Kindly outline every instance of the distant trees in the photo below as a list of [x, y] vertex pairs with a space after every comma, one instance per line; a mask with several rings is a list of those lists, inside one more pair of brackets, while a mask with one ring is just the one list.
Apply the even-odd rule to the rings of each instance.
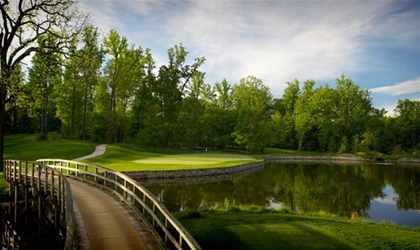
[[[150, 50], [132, 44], [115, 30], [111, 30], [100, 42], [97, 28], [87, 25], [78, 26], [77, 33], [62, 37], [43, 22], [39, 32], [26, 51], [6, 52], [8, 40], [2, 35], [2, 63], [9, 57], [2, 72], [2, 85], [4, 110], [8, 109], [3, 115], [8, 133], [39, 132], [44, 140], [48, 140], [48, 132], [57, 132], [64, 137], [110, 143], [129, 142], [153, 146], [167, 147], [231, 149], [241, 150], [251, 153], [261, 153], [268, 147], [304, 150], [338, 152], [380, 151], [385, 153], [418, 152], [420, 148], [420, 101], [400, 100], [396, 108], [397, 117], [387, 117], [384, 111], [373, 108], [369, 91], [362, 89], [348, 77], [342, 75], [337, 78], [334, 88], [327, 84], [317, 86], [313, 80], [307, 80], [301, 85], [297, 78], [288, 83], [281, 98], [273, 99], [269, 87], [255, 76], [248, 76], [231, 85], [226, 79], [212, 84], [205, 82], [205, 73], [200, 70], [205, 61], [204, 56], [190, 60], [186, 49], [181, 43], [167, 50], [167, 63], [157, 67]], [[23, 56], [35, 51], [27, 78], [18, 65], [22, 57], [16, 57], [19, 52]], [[8, 36], [13, 36], [9, 27]]]
[[396, 138], [396, 146], [405, 149], [415, 149], [418, 153], [420, 150], [420, 101], [406, 99], [402, 100], [399, 100], [397, 105], [395, 111], [398, 115], [395, 121], [395, 125], [398, 131], [398, 138]]

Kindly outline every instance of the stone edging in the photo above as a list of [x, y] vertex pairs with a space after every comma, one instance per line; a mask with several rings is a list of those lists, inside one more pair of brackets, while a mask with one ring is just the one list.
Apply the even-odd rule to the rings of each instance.
[[226, 167], [214, 168], [198, 169], [184, 170], [174, 170], [152, 171], [132, 171], [122, 172], [126, 175], [136, 180], [140, 179], [142, 180], [153, 179], [180, 178], [185, 178], [205, 176], [216, 176], [221, 179], [225, 179], [226, 177], [250, 171], [264, 167], [264, 160], [259, 162], [249, 163], [237, 166]]
[[397, 163], [415, 163], [420, 164], [420, 159], [404, 158], [400, 158], [402, 159], [397, 160]]
[[325, 162], [345, 162], [364, 161], [365, 159], [361, 157], [347, 155], [349, 156], [274, 156], [264, 157], [263, 161], [228, 167], [199, 169], [183, 170], [144, 171], [128, 171], [123, 173], [132, 178], [138, 180], [175, 179], [189, 178], [198, 179], [194, 181], [202, 181], [210, 179], [205, 177], [211, 176], [219, 180], [230, 178], [246, 173], [254, 172], [263, 169], [266, 162], [308, 162], [312, 161]]
[[347, 155], [343, 156], [272, 156], [264, 157], [264, 161], [269, 162], [279, 162], [279, 161], [283, 162], [287, 161], [294, 162], [313, 162], [311, 161], [320, 162], [341, 162], [364, 161], [366, 160], [362, 157], [353, 155]]

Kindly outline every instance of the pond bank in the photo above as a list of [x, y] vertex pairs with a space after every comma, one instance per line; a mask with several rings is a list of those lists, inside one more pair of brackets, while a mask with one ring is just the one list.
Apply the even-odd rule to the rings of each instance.
[[361, 162], [366, 160], [361, 157], [352, 155], [332, 156], [327, 155], [325, 156], [270, 156], [264, 157], [262, 161], [234, 166], [228, 167], [221, 167], [201, 169], [175, 170], [145, 171], [125, 171], [124, 174], [136, 180], [150, 184], [167, 183], [175, 183], [184, 182], [187, 177], [189, 182], [194, 183], [223, 180], [232, 178], [241, 175], [261, 171], [264, 169], [264, 164], [268, 162], [328, 162], [344, 164], [351, 164], [355, 162]]

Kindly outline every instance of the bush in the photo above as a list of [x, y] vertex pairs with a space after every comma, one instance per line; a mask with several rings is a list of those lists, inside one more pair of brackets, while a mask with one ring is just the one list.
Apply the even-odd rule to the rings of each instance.
[[201, 213], [197, 210], [193, 209], [189, 210], [183, 211], [182, 212], [178, 212], [174, 214], [176, 218], [180, 219], [181, 220], [191, 219], [196, 218], [201, 218], [203, 217]]

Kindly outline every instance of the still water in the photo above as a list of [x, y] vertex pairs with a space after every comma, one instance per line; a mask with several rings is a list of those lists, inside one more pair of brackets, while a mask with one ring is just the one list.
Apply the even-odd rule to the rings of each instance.
[[275, 208], [285, 208], [296, 211], [311, 212], [317, 212], [321, 211], [345, 217], [357, 216], [375, 222], [387, 221], [395, 224], [416, 227], [420, 227], [420, 166], [382, 165], [368, 163], [348, 165], [341, 165], [317, 163], [267, 163], [263, 170], [255, 173], [242, 175], [234, 178], [201, 183], [189, 183], [185, 179], [182, 184], [149, 184], [142, 182], [172, 212], [181, 210], [223, 206], [227, 204], [264, 206]]

